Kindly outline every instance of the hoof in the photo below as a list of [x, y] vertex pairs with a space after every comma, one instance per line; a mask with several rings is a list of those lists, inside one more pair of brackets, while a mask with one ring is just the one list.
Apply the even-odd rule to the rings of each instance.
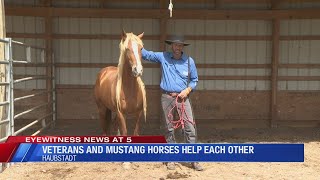
[[131, 163], [129, 162], [124, 162], [122, 165], [124, 169], [130, 169], [131, 167]]

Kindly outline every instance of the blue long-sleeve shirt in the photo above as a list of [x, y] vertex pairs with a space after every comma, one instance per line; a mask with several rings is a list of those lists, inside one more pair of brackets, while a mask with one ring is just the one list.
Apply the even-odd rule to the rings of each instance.
[[[161, 64], [162, 75], [161, 80], [160, 86], [162, 90], [169, 92], [175, 92], [179, 93], [183, 90], [188, 87], [191, 87], [193, 90], [197, 86], [198, 78], [197, 70], [195, 64], [194, 60], [190, 57], [184, 54], [182, 54], [182, 56], [179, 60], [173, 59], [173, 54], [170, 52], [159, 52], [147, 51], [147, 50], [143, 48], [141, 52], [142, 52], [142, 58], [149, 61], [159, 63]], [[190, 67], [190, 80], [189, 84], [187, 84], [188, 82], [188, 59], [189, 57]]]

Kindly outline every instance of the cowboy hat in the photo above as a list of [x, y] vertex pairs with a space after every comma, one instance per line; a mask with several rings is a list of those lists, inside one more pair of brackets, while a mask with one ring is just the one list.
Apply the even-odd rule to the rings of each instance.
[[184, 37], [182, 36], [176, 35], [172, 35], [174, 36], [171, 36], [169, 40], [165, 40], [166, 43], [170, 45], [173, 43], [179, 43], [184, 45], [185, 46], [191, 45], [189, 43], [185, 43], [184, 41]]

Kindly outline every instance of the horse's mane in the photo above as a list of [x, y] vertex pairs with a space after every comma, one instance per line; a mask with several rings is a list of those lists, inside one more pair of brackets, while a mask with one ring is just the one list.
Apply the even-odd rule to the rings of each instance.
[[[127, 47], [130, 40], [133, 41], [137, 42], [139, 45], [143, 46], [143, 43], [141, 39], [137, 36], [132, 33], [126, 33], [126, 39], [124, 40], [122, 39], [119, 45], [120, 51], [119, 61], [118, 66], [118, 74], [117, 78], [116, 95], [117, 110], [120, 111], [121, 105], [120, 97], [122, 86], [122, 79], [123, 71], [125, 60], [125, 55], [126, 47]], [[145, 86], [141, 78], [142, 77], [137, 77], [137, 81], [142, 92], [143, 102], [143, 106], [145, 121], [146, 119], [146, 110], [147, 106], [146, 101], [146, 95]]]

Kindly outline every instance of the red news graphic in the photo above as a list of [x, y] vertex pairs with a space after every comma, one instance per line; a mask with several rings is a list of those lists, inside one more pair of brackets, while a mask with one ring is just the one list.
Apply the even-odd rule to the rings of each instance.
[[161, 136], [11, 136], [7, 139], [6, 143], [166, 143], [165, 137]]
[[11, 157], [13, 156], [19, 145], [19, 143], [0, 143], [0, 162], [10, 162]]
[[56, 143], [73, 143], [75, 144], [80, 143], [84, 143], [88, 144], [93, 143], [130, 143], [166, 143], [164, 136], [10, 136], [5, 143], [0, 143], [0, 162], [10, 162], [10, 160], [13, 156], [21, 143], [31, 143], [35, 144], [42, 143], [49, 143], [47, 144]]

